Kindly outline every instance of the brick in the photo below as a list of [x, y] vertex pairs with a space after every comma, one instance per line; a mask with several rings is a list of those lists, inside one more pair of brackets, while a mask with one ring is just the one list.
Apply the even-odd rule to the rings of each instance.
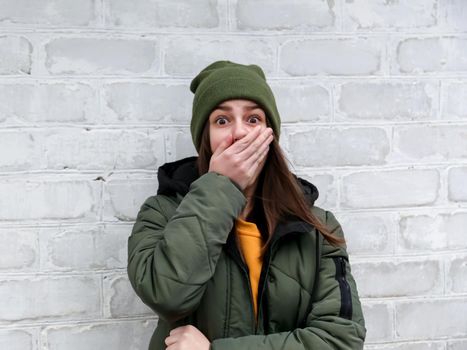
[[31, 68], [32, 62], [31, 57], [33, 48], [31, 43], [26, 38], [17, 36], [0, 36], [0, 56], [2, 59], [0, 66], [0, 75], [31, 74]]
[[46, 349], [50, 350], [70, 350], [93, 349], [101, 349], [104, 343], [106, 348], [115, 350], [144, 349], [148, 348], [151, 335], [156, 326], [155, 320], [134, 320], [136, 321], [114, 322], [99, 324], [92, 323], [84, 325], [58, 326], [51, 326], [44, 329], [47, 339]]
[[226, 56], [231, 61], [243, 64], [256, 64], [260, 66], [268, 77], [275, 71], [276, 52], [277, 48], [275, 42], [267, 38], [255, 39], [236, 37], [223, 37], [218, 35], [215, 39], [194, 36], [190, 35], [189, 37], [174, 37], [169, 39], [165, 51], [165, 72], [172, 76], [186, 76], [191, 79], [209, 64], [217, 60], [226, 60]]
[[0, 131], [0, 171], [8, 171], [27, 170], [33, 168], [39, 168], [41, 165], [42, 151], [40, 145], [40, 141], [38, 142], [34, 134], [24, 130], [9, 130], [5, 131]]
[[3, 311], [0, 315], [0, 320], [7, 321], [32, 320], [37, 318], [44, 319], [50, 318], [59, 319], [71, 318], [76, 319], [94, 317], [98, 317], [100, 313], [100, 281], [98, 277], [84, 276], [74, 276], [58, 277], [46, 276], [42, 277], [12, 278], [10, 279], [5, 278], [0, 281], [0, 309]]
[[218, 27], [220, 22], [217, 1], [199, 0], [195, 2], [187, 0], [170, 1], [154, 0], [139, 0], [130, 2], [123, 0], [105, 0], [106, 8], [105, 22], [108, 26], [121, 27], [142, 28], [146, 27], [157, 28], [189, 28], [193, 29], [198, 28], [213, 28]]
[[158, 186], [157, 179], [138, 179], [130, 178], [125, 180], [117, 179], [107, 182], [104, 187], [104, 218], [107, 220], [111, 220], [132, 221], [136, 219], [136, 216], [141, 206], [148, 197], [156, 194]]
[[45, 145], [46, 151], [47, 167], [53, 169], [69, 168], [74, 169], [129, 169], [134, 168], [145, 169], [153, 169], [162, 163], [164, 159], [164, 143], [163, 134], [158, 130], [97, 130], [75, 129], [55, 129], [50, 131]]
[[342, 119], [369, 120], [373, 119], [380, 120], [420, 120], [433, 119], [436, 117], [438, 88], [435, 84], [424, 82], [412, 82], [410, 83], [389, 81], [387, 82], [351, 82], [340, 85], [337, 92], [338, 97], [337, 102], [338, 110], [337, 119]]
[[30, 26], [34, 25], [47, 26], [87, 26], [96, 24], [96, 17], [94, 12], [95, 0], [84, 0], [80, 1], [68, 0], [20, 0], [13, 2], [6, 0], [0, 0], [0, 7], [2, 10], [0, 14], [0, 26]]
[[0, 246], [0, 270], [16, 270], [25, 271], [36, 270], [39, 265], [39, 247], [37, 234], [31, 230], [12, 228], [0, 229], [0, 242], [3, 242]]
[[166, 130], [166, 151], [167, 161], [175, 161], [187, 157], [196, 156], [198, 155], [193, 142], [189, 128], [180, 129]]
[[320, 195], [314, 204], [318, 206], [324, 208], [335, 208], [337, 205], [337, 188], [336, 179], [330, 174], [316, 174], [312, 175], [304, 174], [295, 174], [310, 182], [316, 186]]
[[126, 225], [113, 225], [107, 224], [103, 226], [75, 226], [55, 228], [41, 228], [39, 234], [41, 245], [41, 254], [42, 268], [46, 270], [84, 270], [121, 269], [126, 268], [127, 264], [127, 240], [132, 228]]
[[97, 98], [97, 94], [90, 85], [82, 84], [44, 83], [28, 84], [0, 84], [0, 121], [6, 121], [10, 123], [21, 123], [52, 122], [59, 123], [74, 122], [72, 123], [92, 122], [95, 117], [98, 113]]
[[[99, 187], [95, 184], [84, 181], [77, 180], [63, 181], [56, 181], [33, 179], [35, 180], [4, 180], [0, 181], [0, 191], [3, 195], [0, 198], [0, 220], [14, 220], [57, 219], [77, 219], [96, 218], [97, 212], [96, 204], [100, 195]], [[28, 199], [26, 202], [24, 198]]]
[[311, 85], [306, 83], [296, 84], [292, 84], [285, 82], [281, 82], [280, 84], [270, 83], [271, 88], [273, 91], [278, 109], [280, 114], [282, 123], [307, 122], [329, 121], [331, 113], [330, 100], [330, 88], [320, 85]]
[[467, 118], [467, 106], [464, 102], [467, 98], [467, 83], [455, 82], [450, 82], [452, 83], [443, 84], [442, 89], [442, 108], [441, 115], [443, 119]]
[[237, 0], [235, 9], [236, 29], [248, 31], [255, 30], [324, 30], [326, 29], [331, 30], [335, 28], [335, 19], [336, 15], [333, 2], [320, 1], [316, 2], [311, 2], [304, 0], [294, 1], [293, 4], [280, 1], [273, 1], [261, 0], [257, 1]]
[[463, 202], [467, 201], [467, 188], [465, 185], [467, 177], [467, 167], [454, 167], [449, 169], [448, 176], [448, 197], [450, 201]]
[[[430, 260], [422, 261], [404, 261], [382, 262], [352, 263], [352, 268], [353, 274], [358, 283], [360, 296], [373, 298], [378, 297], [393, 297], [441, 294], [444, 287], [442, 277], [443, 272], [438, 261]], [[412, 282], [417, 280], [417, 284]]]
[[17, 350], [34, 350], [38, 349], [38, 343], [36, 334], [27, 329], [11, 329], [7, 330], [0, 330], [0, 349]]
[[176, 139], [176, 151], [177, 159], [179, 159], [187, 157], [196, 156], [198, 155], [195, 147], [190, 133], [178, 133]]
[[394, 229], [393, 218], [387, 214], [379, 213], [377, 215], [365, 214], [351, 213], [339, 215], [339, 221], [343, 229], [347, 242], [347, 249], [350, 254], [365, 254], [370, 255], [383, 253], [387, 254], [392, 252], [394, 247], [393, 233]]
[[467, 347], [467, 340], [463, 339], [465, 340], [452, 340], [448, 341], [447, 348], [447, 350], [465, 350]]
[[461, 311], [467, 309], [467, 299], [450, 298], [452, 299], [445, 299], [425, 301], [409, 301], [396, 303], [396, 336], [400, 339], [423, 339], [427, 340], [442, 337], [447, 337], [451, 338], [465, 336], [467, 335], [467, 320], [466, 313]]
[[368, 343], [379, 341], [385, 341], [393, 339], [393, 329], [394, 319], [392, 310], [388, 304], [374, 303], [364, 303], [362, 306], [365, 319], [365, 324], [367, 331], [366, 342]]
[[455, 159], [467, 159], [467, 126], [449, 126], [438, 125], [434, 126], [403, 126], [394, 128], [394, 144], [395, 154], [400, 155], [404, 161], [406, 159], [421, 161], [451, 161]]
[[467, 256], [461, 256], [455, 258], [451, 260], [448, 272], [447, 285], [449, 290], [456, 293], [467, 293], [467, 279], [464, 277], [467, 276]]
[[154, 316], [155, 313], [139, 299], [132, 287], [127, 276], [114, 276], [108, 275], [104, 277], [104, 309], [107, 316], [112, 318], [147, 315]]
[[418, 169], [414, 170], [364, 171], [343, 176], [342, 183], [343, 191], [341, 201], [343, 207], [352, 208], [401, 207], [427, 205], [434, 203], [437, 198], [440, 184], [440, 177], [437, 170], [427, 169]]
[[390, 1], [385, 1], [381, 0], [377, 1], [369, 2], [363, 0], [343, 1], [343, 16], [344, 28], [346, 31], [353, 30], [367, 30], [390, 29], [416, 29], [430, 27], [436, 25], [437, 9], [437, 0], [417, 0], [408, 2]]
[[386, 156], [389, 152], [389, 139], [384, 129], [378, 128], [362, 128], [315, 128], [309, 131], [303, 131], [295, 133], [291, 131], [288, 135], [287, 139], [292, 155], [293, 161], [296, 165], [313, 167], [322, 166], [374, 165], [384, 164]]
[[286, 73], [292, 76], [321, 75], [377, 75], [381, 73], [381, 62], [382, 48], [381, 43], [371, 39], [361, 38], [344, 39], [326, 39], [318, 40], [310, 39], [290, 40], [285, 42], [282, 46], [280, 52], [280, 57], [281, 69]]
[[467, 24], [465, 20], [467, 17], [467, 3], [462, 0], [440, 0], [439, 5], [440, 21], [444, 30], [461, 31], [467, 30]]
[[398, 251], [405, 252], [446, 250], [467, 248], [467, 243], [464, 232], [467, 224], [467, 213], [461, 213], [449, 214], [450, 215], [440, 214], [435, 216], [423, 215], [417, 215], [403, 216], [400, 221], [400, 236], [398, 240]]
[[400, 41], [397, 46], [397, 69], [394, 65], [394, 72], [419, 74], [422, 73], [445, 72], [450, 73], [463, 72], [467, 71], [467, 59], [465, 55], [467, 48], [467, 39], [455, 37], [438, 37], [434, 38], [410, 38]]
[[156, 54], [159, 48], [156, 42], [152, 40], [110, 39], [104, 38], [67, 37], [61, 38], [53, 39], [45, 45], [45, 67], [50, 74], [65, 74], [69, 75], [78, 74], [109, 75], [119, 74], [123, 75], [132, 74], [142, 74], [158, 71], [158, 63], [156, 60]]
[[416, 343], [411, 342], [399, 343], [391, 343], [384, 345], [385, 344], [377, 345], [373, 345], [365, 346], [365, 350], [445, 350], [444, 342], [421, 342], [417, 341]]
[[185, 84], [181, 85], [153, 84], [143, 83], [123, 82], [110, 84], [104, 87], [104, 95], [106, 111], [104, 118], [105, 122], [118, 123], [127, 122], [163, 124], [178, 123], [189, 124], [191, 119], [193, 94]]

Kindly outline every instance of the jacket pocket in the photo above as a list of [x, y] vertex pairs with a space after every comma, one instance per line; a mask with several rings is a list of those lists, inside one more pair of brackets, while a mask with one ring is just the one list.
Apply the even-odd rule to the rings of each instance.
[[339, 284], [340, 291], [341, 297], [341, 304], [339, 316], [343, 318], [351, 320], [352, 318], [352, 300], [351, 289], [349, 284], [346, 278], [346, 259], [342, 257], [333, 257], [334, 262], [336, 266], [336, 273], [335, 278]]

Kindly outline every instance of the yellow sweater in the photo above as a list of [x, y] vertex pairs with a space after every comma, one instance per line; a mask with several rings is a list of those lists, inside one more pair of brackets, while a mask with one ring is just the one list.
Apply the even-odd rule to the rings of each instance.
[[262, 259], [260, 253], [262, 245], [262, 239], [261, 234], [255, 223], [245, 221], [237, 218], [236, 221], [236, 232], [244, 259], [248, 267], [252, 293], [253, 293], [253, 302], [255, 315], [257, 318], [257, 303], [258, 287], [262, 265]]

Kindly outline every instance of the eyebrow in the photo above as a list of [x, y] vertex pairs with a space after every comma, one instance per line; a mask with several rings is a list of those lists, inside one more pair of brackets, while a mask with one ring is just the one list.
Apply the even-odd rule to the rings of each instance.
[[[218, 108], [219, 110], [230, 111], [232, 110], [232, 108], [228, 106], [224, 106], [220, 105], [216, 107], [216, 111]], [[246, 106], [242, 109], [251, 110], [256, 109], [261, 107], [257, 105], [253, 105], [251, 106]]]

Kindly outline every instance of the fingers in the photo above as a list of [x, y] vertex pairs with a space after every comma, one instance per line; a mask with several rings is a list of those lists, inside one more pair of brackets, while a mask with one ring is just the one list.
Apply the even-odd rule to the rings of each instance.
[[230, 135], [228, 135], [228, 137], [222, 141], [216, 149], [213, 154], [213, 156], [216, 156], [220, 154], [232, 144], [232, 136]]
[[266, 139], [251, 155], [246, 161], [245, 159], [245, 164], [247, 168], [251, 168], [251, 171], [254, 172], [256, 167], [254, 166], [260, 165], [262, 162], [266, 157], [269, 151], [271, 142], [273, 141], [274, 137], [273, 135], [269, 135]]
[[261, 127], [259, 126], [255, 126], [251, 132], [250, 132], [244, 137], [236, 142], [232, 145], [232, 151], [235, 153], [239, 153], [241, 152], [248, 147], [251, 143], [253, 141], [260, 135], [261, 131]]
[[272, 137], [273, 132], [271, 128], [267, 128], [257, 137], [241, 152], [240, 152], [243, 159], [247, 160], [251, 157], [255, 155], [260, 153], [260, 149], [263, 150], [261, 147], [265, 145], [264, 144], [268, 145], [272, 140], [273, 136]]
[[186, 329], [186, 326], [181, 326], [176, 328], [175, 328], [170, 331], [169, 334], [171, 336], [175, 335], [182, 332]]
[[171, 336], [166, 337], [165, 339], [165, 343], [168, 347], [169, 346], [177, 342], [179, 338], [179, 336], [169, 335]]
[[171, 330], [168, 337], [165, 338], [165, 344], [168, 346], [177, 342], [185, 330], [185, 327], [183, 326], [179, 327], [178, 327]]
[[191, 325], [187, 325], [178, 327], [170, 331], [169, 336], [165, 338], [166, 349], [204, 349], [208, 349], [209, 342], [202, 332], [201, 332], [195, 327]]
[[209, 166], [209, 171], [216, 172], [228, 177], [242, 189], [248, 184], [260, 164], [261, 159], [265, 158], [269, 150], [269, 145], [274, 139], [272, 128], [265, 128], [261, 126], [255, 126], [252, 130], [241, 139], [236, 142], [232, 143], [232, 135], [229, 136], [228, 140], [224, 140], [216, 149], [211, 158]]
[[269, 150], [269, 144], [268, 144], [258, 153], [258, 157], [252, 157], [250, 158], [250, 162], [248, 166], [249, 169], [249, 173], [252, 174], [249, 182], [248, 185], [250, 185], [255, 182], [263, 168], [264, 165], [266, 161]]
[[255, 163], [259, 163], [259, 161], [266, 156], [269, 150], [270, 143], [273, 141], [274, 137], [272, 134], [268, 134], [270, 135], [264, 135], [265, 138], [258, 139], [259, 146], [253, 145], [252, 146], [252, 147], [245, 151], [249, 156], [245, 161], [245, 162], [247, 166], [251, 166]]
[[[268, 143], [267, 146], [264, 147], [264, 149], [260, 155], [258, 161], [260, 164], [265, 161], [270, 148], [270, 143]], [[272, 135], [271, 138], [271, 143], [274, 137]]]

